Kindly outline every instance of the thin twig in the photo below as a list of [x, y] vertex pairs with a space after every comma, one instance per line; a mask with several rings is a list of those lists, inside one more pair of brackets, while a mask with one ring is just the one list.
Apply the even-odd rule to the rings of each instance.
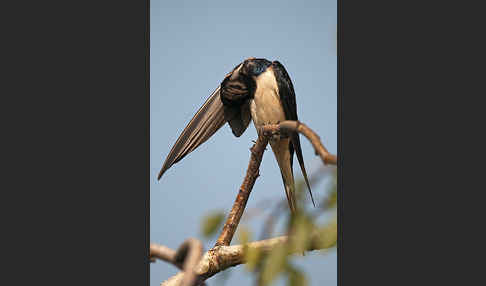
[[181, 245], [177, 251], [175, 258], [176, 262], [183, 263], [183, 269], [185, 274], [182, 281], [182, 286], [190, 286], [195, 285], [195, 283], [197, 276], [195, 272], [195, 268], [198, 264], [201, 258], [203, 250], [202, 243], [198, 240], [193, 238], [189, 238]]
[[221, 233], [215, 245], [215, 246], [230, 245], [230, 244], [245, 208], [250, 194], [256, 180], [259, 175], [259, 168], [265, 148], [268, 143], [269, 137], [283, 131], [283, 133], [296, 132], [302, 133], [312, 144], [317, 154], [319, 154], [324, 164], [332, 164], [336, 165], [337, 159], [335, 155], [330, 154], [321, 142], [318, 135], [304, 124], [297, 121], [283, 121], [278, 124], [266, 125], [258, 130], [259, 136], [251, 150], [251, 156], [245, 177], [233, 206]]
[[150, 255], [151, 257], [160, 259], [173, 264], [183, 271], [181, 277], [181, 282], [177, 285], [187, 286], [191, 286], [196, 284], [197, 275], [195, 271], [196, 267], [200, 261], [203, 250], [202, 243], [198, 240], [193, 238], [189, 238], [180, 245], [177, 251], [175, 251], [165, 246], [153, 243], [150, 244]]
[[159, 259], [170, 263], [182, 270], [182, 264], [176, 263], [175, 259], [176, 251], [167, 247], [163, 245], [152, 243], [150, 243], [150, 258], [157, 258]]
[[298, 132], [302, 134], [310, 141], [314, 148], [316, 152], [316, 154], [320, 156], [324, 164], [328, 164], [337, 165], [337, 159], [336, 155], [330, 154], [327, 149], [323, 145], [319, 136], [312, 130], [303, 123], [296, 121], [284, 121], [277, 124], [263, 126], [262, 130], [268, 132], [273, 132], [277, 133], [281, 131], [288, 132]]
[[268, 134], [261, 133], [258, 138], [258, 139], [251, 149], [251, 156], [247, 170], [246, 175], [240, 188], [238, 194], [220, 235], [215, 245], [216, 246], [230, 245], [230, 244], [245, 208], [250, 194], [256, 180], [259, 175], [259, 169], [264, 151], [268, 143]]

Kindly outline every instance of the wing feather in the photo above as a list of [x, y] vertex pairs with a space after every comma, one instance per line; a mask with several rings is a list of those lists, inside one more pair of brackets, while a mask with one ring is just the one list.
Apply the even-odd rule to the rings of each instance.
[[170, 151], [158, 176], [158, 181], [162, 176], [171, 166], [179, 161], [207, 140], [226, 123], [224, 116], [224, 109], [220, 97], [220, 86], [212, 93], [212, 94], [198, 111], [185, 128]]
[[251, 120], [250, 105], [250, 96], [255, 87], [253, 82], [242, 68], [244, 63], [241, 63], [230, 73], [224, 79], [221, 84], [221, 100], [224, 106], [225, 119], [229, 124], [233, 133], [236, 137], [240, 137], [247, 128]]

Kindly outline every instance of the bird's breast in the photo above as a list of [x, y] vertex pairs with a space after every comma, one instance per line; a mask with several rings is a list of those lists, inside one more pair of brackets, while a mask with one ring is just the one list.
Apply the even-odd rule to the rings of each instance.
[[256, 89], [250, 106], [252, 119], [256, 128], [260, 127], [266, 124], [275, 124], [285, 120], [285, 116], [278, 92], [278, 85], [273, 70], [269, 67], [265, 72], [259, 75], [256, 79]]

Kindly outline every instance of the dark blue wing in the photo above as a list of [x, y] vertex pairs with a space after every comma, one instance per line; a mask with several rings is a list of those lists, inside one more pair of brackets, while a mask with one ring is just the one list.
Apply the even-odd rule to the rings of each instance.
[[[295, 94], [292, 82], [286, 70], [282, 64], [275, 60], [272, 64], [272, 68], [275, 74], [277, 81], [279, 91], [279, 95], [282, 103], [286, 119], [289, 120], [298, 120]], [[315, 207], [315, 204], [308, 179], [304, 163], [301, 147], [299, 135], [298, 133], [290, 134], [291, 143], [289, 144], [289, 148], [291, 155], [291, 166], [293, 163], [293, 154], [295, 150], [299, 163], [302, 172], [311, 197], [312, 201]]]

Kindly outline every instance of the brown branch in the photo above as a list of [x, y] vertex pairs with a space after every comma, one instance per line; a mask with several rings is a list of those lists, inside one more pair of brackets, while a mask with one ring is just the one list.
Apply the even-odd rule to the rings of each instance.
[[193, 238], [189, 238], [180, 245], [177, 251], [175, 251], [165, 246], [152, 243], [150, 245], [150, 256], [154, 258], [158, 258], [167, 262], [171, 263], [181, 269], [183, 274], [179, 278], [180, 280], [177, 285], [188, 286], [196, 285], [196, 280], [198, 276], [195, 271], [196, 267], [200, 261], [203, 249], [202, 244], [199, 240]]
[[195, 272], [195, 268], [198, 264], [202, 255], [203, 248], [202, 247], [202, 243], [196, 239], [190, 238], [185, 241], [179, 248], [177, 252], [175, 257], [177, 262], [183, 262], [183, 269], [185, 274], [182, 281], [182, 286], [190, 286], [195, 285], [195, 283], [197, 276]]
[[156, 258], [170, 263], [182, 270], [182, 264], [178, 263], [175, 262], [176, 251], [173, 250], [163, 245], [156, 244], [154, 243], [150, 243], [150, 257], [151, 259]]
[[222, 231], [216, 242], [215, 246], [226, 246], [230, 244], [240, 220], [242, 216], [252, 189], [256, 180], [259, 175], [259, 169], [263, 155], [263, 154], [268, 143], [269, 134], [261, 132], [256, 142], [251, 149], [251, 155], [245, 178], [244, 179], [232, 208], [225, 223]]
[[302, 134], [310, 141], [313, 146], [315, 150], [316, 154], [320, 156], [324, 164], [328, 164], [337, 165], [337, 159], [336, 155], [330, 154], [327, 149], [323, 145], [319, 136], [312, 130], [303, 123], [296, 121], [284, 121], [277, 124], [267, 125], [262, 128], [264, 131], [277, 133], [282, 131], [287, 132], [298, 132]]
[[294, 132], [298, 132], [304, 135], [312, 144], [316, 152], [321, 158], [324, 164], [337, 164], [337, 159], [335, 155], [330, 154], [321, 142], [320, 138], [315, 132], [299, 121], [284, 121], [277, 124], [263, 126], [258, 132], [260, 136], [251, 149], [251, 156], [246, 175], [240, 188], [238, 194], [220, 235], [216, 242], [215, 246], [230, 245], [230, 244], [245, 208], [250, 194], [256, 180], [259, 175], [259, 167], [270, 136], [281, 132], [285, 133]]
[[[195, 272], [197, 275], [197, 281], [201, 283], [218, 273], [230, 267], [246, 263], [245, 256], [245, 248], [258, 249], [262, 256], [269, 254], [273, 249], [282, 245], [292, 245], [292, 237], [286, 236], [282, 236], [273, 238], [249, 243], [245, 245], [221, 246], [217, 246], [206, 252], [196, 267]], [[307, 250], [314, 250], [327, 249], [333, 247], [337, 238], [337, 231], [336, 224], [332, 223], [328, 228], [327, 238], [323, 239], [322, 232], [316, 231], [312, 233], [310, 243]], [[185, 272], [180, 272], [162, 283], [162, 286], [180, 286]], [[290, 248], [288, 254], [301, 253], [300, 250]]]

